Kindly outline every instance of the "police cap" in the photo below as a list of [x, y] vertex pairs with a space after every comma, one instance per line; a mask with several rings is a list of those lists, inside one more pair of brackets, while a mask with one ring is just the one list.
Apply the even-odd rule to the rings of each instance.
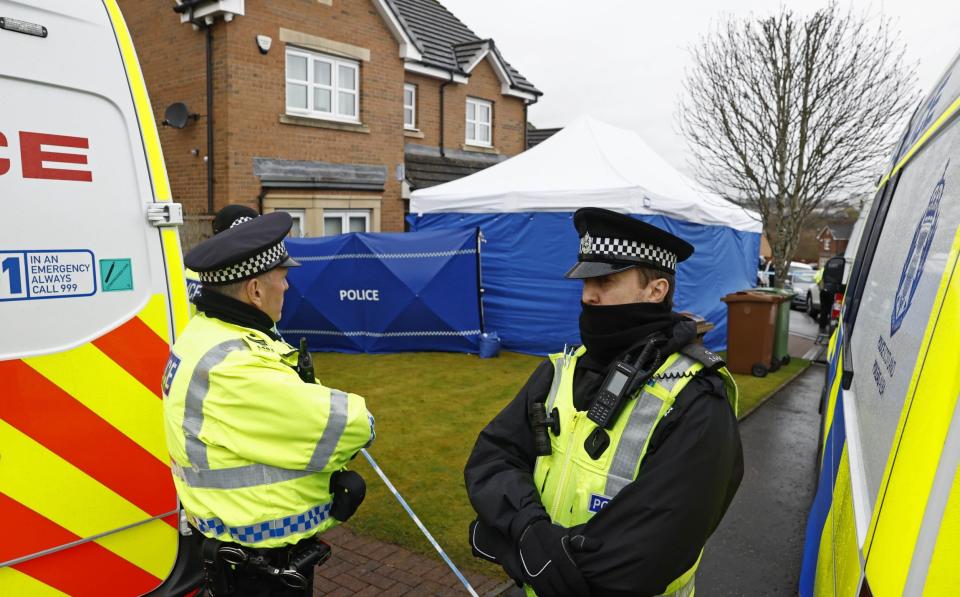
[[580, 237], [578, 261], [566, 274], [567, 278], [581, 279], [604, 276], [636, 267], [652, 268], [670, 273], [675, 273], [676, 264], [688, 258], [695, 251], [689, 243], [657, 227], [627, 215], [604, 209], [588, 207], [579, 209], [574, 215], [574, 224]]
[[253, 219], [259, 216], [258, 212], [247, 206], [242, 204], [230, 204], [221, 209], [216, 215], [213, 221], [213, 234], [218, 234], [236, 225]]
[[254, 277], [277, 267], [292, 267], [301, 265], [289, 256], [283, 241], [292, 227], [292, 218], [287, 212], [274, 212], [238, 224], [202, 242], [187, 254], [185, 261], [186, 266], [197, 273], [204, 285], [214, 286], [228, 284]]

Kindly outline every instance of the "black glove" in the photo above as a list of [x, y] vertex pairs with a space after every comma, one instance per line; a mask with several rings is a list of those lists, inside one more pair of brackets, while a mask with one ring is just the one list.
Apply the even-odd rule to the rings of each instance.
[[330, 512], [332, 517], [341, 522], [348, 520], [356, 511], [364, 500], [366, 487], [365, 482], [359, 474], [353, 471], [344, 470], [335, 472], [331, 475], [329, 491], [333, 496], [333, 501]]
[[479, 520], [475, 520], [469, 524], [469, 541], [473, 556], [494, 563], [499, 563], [498, 555], [500, 547], [496, 531], [487, 526], [480, 523]]
[[530, 524], [521, 535], [518, 547], [524, 575], [523, 580], [533, 588], [539, 597], [550, 597], [555, 596], [566, 597], [589, 596], [590, 590], [585, 578], [579, 570], [572, 556], [574, 552], [586, 552], [595, 551], [602, 546], [602, 542], [581, 535], [569, 536], [568, 529], [552, 524], [549, 520], [541, 519]]
[[474, 556], [500, 565], [508, 576], [516, 582], [519, 587], [523, 585], [523, 570], [519, 559], [519, 555], [512, 540], [492, 527], [478, 520], [470, 522], [468, 539]]

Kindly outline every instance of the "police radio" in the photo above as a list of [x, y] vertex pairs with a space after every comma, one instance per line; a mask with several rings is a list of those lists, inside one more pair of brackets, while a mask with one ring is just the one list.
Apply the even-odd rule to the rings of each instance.
[[630, 352], [613, 364], [593, 401], [587, 413], [587, 417], [601, 428], [608, 429], [612, 427], [625, 404], [641, 385], [647, 382], [660, 365], [660, 353], [657, 340], [651, 340], [645, 344], [636, 359], [629, 359]]

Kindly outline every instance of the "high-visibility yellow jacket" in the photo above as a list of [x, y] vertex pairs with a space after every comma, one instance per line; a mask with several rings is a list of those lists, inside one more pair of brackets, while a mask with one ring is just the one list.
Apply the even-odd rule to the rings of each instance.
[[[560, 354], [550, 356], [555, 368], [554, 380], [546, 401], [547, 413], [557, 407], [560, 420], [560, 435], [550, 434], [552, 451], [551, 455], [538, 457], [534, 471], [534, 479], [542, 503], [553, 523], [567, 528], [586, 523], [623, 489], [636, 478], [650, 439], [659, 422], [671, 409], [677, 397], [693, 376], [704, 367], [702, 363], [680, 353], [669, 356], [650, 380], [624, 408], [611, 429], [607, 430], [610, 441], [609, 446], [597, 459], [593, 459], [583, 448], [588, 438], [598, 426], [587, 417], [587, 412], [577, 410], [574, 405], [573, 384], [577, 361], [587, 350], [581, 346], [572, 356]], [[677, 597], [693, 595], [695, 573], [700, 559], [681, 576], [670, 583], [663, 594]], [[738, 396], [735, 380], [725, 367], [717, 370], [723, 379], [727, 395], [735, 414], [737, 410]], [[531, 588], [526, 587], [527, 595], [536, 595]]]
[[187, 291], [187, 297], [189, 301], [189, 308], [191, 317], [196, 314], [196, 308], [194, 301], [200, 294], [202, 290], [202, 284], [198, 274], [189, 268], [185, 268], [184, 272], [186, 281]]
[[172, 349], [163, 378], [165, 430], [176, 488], [190, 521], [206, 536], [257, 547], [273, 547], [289, 544], [332, 527], [337, 523], [330, 515], [332, 497], [329, 487], [331, 474], [340, 469], [374, 438], [373, 421], [362, 397], [302, 381], [295, 369], [297, 350], [256, 330], [235, 325], [199, 313], [192, 318]]

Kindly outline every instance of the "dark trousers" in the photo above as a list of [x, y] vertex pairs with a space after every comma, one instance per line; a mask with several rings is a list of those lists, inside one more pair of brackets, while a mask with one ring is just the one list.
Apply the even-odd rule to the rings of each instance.
[[312, 597], [314, 580], [312, 572], [308, 577], [308, 586], [304, 589], [294, 589], [286, 586], [275, 579], [258, 576], [248, 573], [241, 572], [236, 575], [235, 590], [229, 595], [237, 597]]
[[818, 317], [818, 324], [821, 330], [826, 330], [830, 322], [833, 305], [834, 293], [823, 290], [820, 290], [820, 307]]

